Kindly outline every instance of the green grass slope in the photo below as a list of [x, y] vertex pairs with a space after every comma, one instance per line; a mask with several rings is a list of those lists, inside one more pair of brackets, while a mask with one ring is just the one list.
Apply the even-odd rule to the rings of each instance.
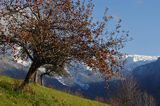
[[8, 77], [2, 76], [0, 76], [0, 106], [109, 106], [106, 104], [100, 103], [98, 102], [85, 99], [75, 96], [65, 93], [52, 89], [48, 88], [35, 84], [31, 84], [24, 88], [26, 89], [22, 90], [19, 90], [15, 91], [14, 89], [20, 81]]

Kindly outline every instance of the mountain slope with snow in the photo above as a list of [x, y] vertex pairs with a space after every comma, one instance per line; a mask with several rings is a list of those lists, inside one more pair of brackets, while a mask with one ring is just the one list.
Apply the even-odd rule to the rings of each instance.
[[[94, 72], [91, 70], [86, 66], [81, 64], [75, 63], [73, 67], [69, 68], [68, 68], [70, 75], [69, 77], [60, 77], [56, 76], [55, 78], [60, 82], [65, 85], [71, 86], [75, 84], [76, 84], [85, 89], [88, 89], [88, 83], [94, 83], [103, 81], [102, 75], [98, 72]], [[151, 56], [137, 55], [127, 55], [123, 58], [125, 59], [124, 72], [130, 72], [135, 68], [142, 65], [155, 61], [159, 57], [155, 56]], [[23, 68], [23, 63], [25, 62], [20, 62], [20, 60], [17, 61], [21, 63], [17, 63], [13, 62], [10, 58], [5, 58], [1, 56], [0, 64], [0, 68], [4, 70], [10, 70], [14, 69], [19, 70], [27, 70], [26, 66], [26, 62]]]
[[149, 63], [150, 63], [157, 60], [158, 58], [158, 56], [152, 56], [138, 55], [127, 55], [125, 56], [126, 60], [124, 65], [124, 69], [127, 71], [131, 71], [135, 68], [142, 65]]
[[[65, 91], [68, 90], [72, 92], [79, 92], [84, 95], [88, 98], [93, 99], [97, 97], [106, 97], [106, 83], [102, 77], [102, 76], [100, 73], [96, 72], [94, 72], [91, 70], [86, 66], [82, 64], [75, 63], [74, 62], [73, 67], [68, 68], [70, 75], [69, 77], [63, 77], [57, 76], [52, 78], [48, 77], [46, 77], [44, 78], [44, 82], [45, 86], [53, 87], [59, 90]], [[15, 62], [10, 59], [12, 58], [1, 56], [0, 57], [0, 75], [4, 75], [12, 77], [18, 79], [24, 79], [27, 72], [29, 66], [27, 67], [24, 65], [22, 64], [25, 62], [18, 61], [18, 63]], [[123, 59], [126, 59], [125, 66], [124, 70], [122, 71], [125, 73], [132, 73], [132, 69], [133, 71], [136, 67], [144, 65], [148, 63], [151, 63], [157, 60], [158, 57], [152, 56], [131, 55], [128, 55]], [[110, 81], [111, 85], [111, 92], [113, 92], [112, 86], [114, 86], [114, 85], [113, 81]], [[146, 70], [142, 71], [145, 72], [145, 71]], [[111, 94], [110, 92], [109, 95]]]
[[[86, 66], [80, 64], [76, 64], [75, 67], [71, 68], [70, 71], [69, 71], [72, 77], [74, 82], [77, 83], [84, 83], [82, 84], [89, 83], [93, 83], [103, 81], [102, 75], [101, 74], [97, 72], [93, 72], [90, 70], [88, 70]], [[157, 60], [158, 58], [158, 56], [153, 56], [137, 55], [126, 55], [124, 58], [125, 61], [124, 68], [123, 72], [125, 73], [126, 71], [126, 73], [130, 72], [135, 68], [142, 65], [149, 63], [150, 63]]]

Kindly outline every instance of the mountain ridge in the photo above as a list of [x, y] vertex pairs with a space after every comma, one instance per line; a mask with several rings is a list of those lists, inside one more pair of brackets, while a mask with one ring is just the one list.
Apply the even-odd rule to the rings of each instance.
[[[68, 77], [64, 77], [58, 76], [54, 77], [61, 83], [65, 85], [72, 86], [73, 84], [77, 84], [83, 88], [84, 87], [85, 89], [88, 88], [87, 82], [88, 83], [92, 83], [99, 82], [103, 81], [102, 75], [98, 72], [92, 72], [87, 66], [77, 63], [73, 65], [75, 66], [68, 69], [70, 74], [70, 76]], [[125, 61], [124, 68], [123, 72], [125, 73], [130, 72], [135, 68], [142, 65], [155, 61], [158, 59], [158, 56], [154, 56], [136, 55], [125, 55], [124, 58]], [[5, 70], [9, 70], [13, 69], [18, 70], [24, 70], [26, 72], [29, 66], [29, 62], [24, 62], [20, 60], [17, 60], [17, 63], [12, 61], [10, 58], [11, 57], [4, 57], [0, 56], [2, 59], [0, 60], [0, 64], [3, 64], [0, 67], [1, 69]], [[28, 64], [27, 66], [25, 65]], [[6, 67], [7, 66], [9, 67]], [[70, 82], [67, 82], [68, 81]]]

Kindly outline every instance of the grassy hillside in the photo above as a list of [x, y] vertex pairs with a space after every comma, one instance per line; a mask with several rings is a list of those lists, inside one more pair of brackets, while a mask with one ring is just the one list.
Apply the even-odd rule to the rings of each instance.
[[22, 90], [18, 91], [16, 91], [15, 92], [14, 87], [20, 82], [16, 80], [8, 77], [2, 76], [0, 76], [0, 106], [33, 106], [31, 105], [36, 106], [108, 106], [108, 105], [85, 99], [65, 93], [52, 89], [40, 86], [40, 85], [31, 84], [26, 87], [22, 92]]

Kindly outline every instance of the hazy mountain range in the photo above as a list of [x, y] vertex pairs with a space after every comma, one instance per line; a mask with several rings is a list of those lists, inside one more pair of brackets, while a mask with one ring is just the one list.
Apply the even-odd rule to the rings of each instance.
[[[106, 97], [106, 95], [109, 95], [109, 92], [106, 93], [106, 84], [103, 79], [103, 78], [99, 72], [92, 72], [92, 70], [88, 67], [84, 65], [76, 63], [73, 67], [68, 68], [70, 75], [69, 77], [61, 77], [57, 76], [53, 78], [46, 77], [44, 80], [46, 86], [51, 86], [57, 89], [64, 90], [68, 90], [74, 92], [80, 92], [85, 96], [92, 99], [96, 97], [97, 96], [102, 97]], [[153, 56], [135, 55], [126, 55], [125, 58], [126, 59], [123, 72], [131, 74], [137, 79], [140, 84], [141, 88], [146, 91], [158, 98], [159, 96], [160, 98], [160, 93], [158, 94], [157, 95], [158, 89], [160, 92], [160, 85], [159, 87], [160, 79], [160, 61], [157, 56]], [[28, 67], [28, 63], [18, 60], [18, 63], [14, 62], [11, 58], [2, 56], [0, 56], [0, 74], [10, 76], [15, 78], [22, 79], [24, 78], [27, 72]], [[111, 85], [114, 85], [114, 81], [112, 81]]]
[[[94, 83], [103, 81], [103, 79], [100, 73], [98, 72], [94, 72], [86, 66], [81, 64], [75, 63], [77, 64], [73, 64], [73, 67], [68, 68], [70, 75], [67, 77], [55, 77], [59, 82], [65, 85], [71, 86], [69, 85], [77, 84], [83, 88], [84, 86], [85, 90], [88, 86], [86, 85], [89, 83]], [[137, 67], [145, 64], [150, 63], [157, 60], [158, 57], [157, 56], [153, 56], [135, 55], [126, 55], [125, 58], [126, 59], [123, 71], [127, 73], [130, 72]], [[18, 63], [14, 62], [11, 58], [2, 56], [0, 56], [1, 60], [0, 61], [0, 70], [5, 70], [10, 71], [8, 70], [12, 71], [7, 74], [14, 74], [12, 75], [19, 78], [20, 77], [16, 76], [16, 72], [11, 72], [14, 70], [19, 70], [18, 72], [26, 74], [24, 73], [27, 73], [22, 71], [27, 71], [28, 67], [27, 64], [28, 66], [27, 62], [24, 62], [20, 60], [17, 60]]]

